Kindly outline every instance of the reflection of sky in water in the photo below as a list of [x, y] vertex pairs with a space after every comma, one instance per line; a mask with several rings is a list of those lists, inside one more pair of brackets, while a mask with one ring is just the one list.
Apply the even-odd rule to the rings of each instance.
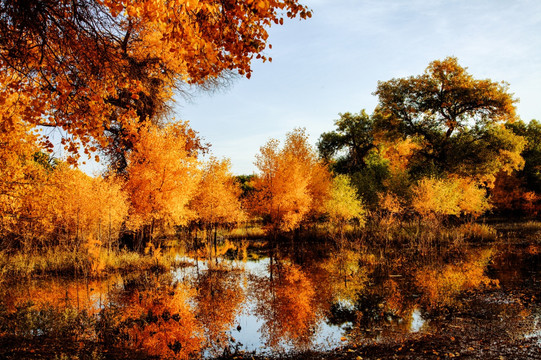
[[536, 338], [537, 340], [537, 344], [541, 346], [541, 314], [538, 314], [533, 321], [533, 328], [532, 332], [529, 333], [524, 336], [527, 339], [532, 338]]
[[[255, 297], [248, 295], [240, 306], [243, 310], [238, 314], [229, 332], [230, 338], [234, 340], [231, 350], [240, 350], [262, 354], [271, 352], [271, 349], [267, 349], [261, 336], [261, 331], [264, 321], [257, 314]], [[335, 325], [330, 325], [325, 322], [325, 317], [321, 317], [316, 326], [314, 335], [310, 344], [310, 348], [323, 350], [335, 348], [344, 343], [340, 340], [345, 334], [345, 328], [352, 325], [349, 323], [341, 326]], [[240, 282], [242, 289], [246, 291], [249, 289], [248, 282], [255, 281], [259, 278], [270, 278], [269, 270], [270, 258], [268, 257], [253, 261], [252, 260], [241, 263], [227, 260], [219, 260], [234, 269], [239, 267], [243, 270], [240, 276], [242, 277]], [[196, 278], [198, 273], [204, 272], [208, 270], [207, 262], [203, 260], [199, 260], [197, 264], [195, 260], [189, 257], [182, 257], [178, 256], [176, 260], [188, 265], [177, 268], [172, 271], [173, 281], [192, 281]], [[282, 348], [285, 352], [294, 350], [294, 346], [282, 343]], [[208, 352], [203, 355], [210, 356]], [[352, 305], [348, 303], [348, 308]]]
[[[184, 283], [188, 289], [207, 299], [212, 298], [218, 307], [234, 297], [236, 291], [244, 293], [230, 307], [224, 306], [229, 316], [222, 324], [229, 328], [226, 334], [230, 341], [230, 353], [239, 350], [272, 356], [281, 351], [288, 352], [301, 349], [326, 350], [345, 345], [344, 337], [353, 343], [384, 342], [412, 334], [438, 331], [439, 320], [429, 321], [422, 316], [431, 312], [423, 302], [424, 297], [411, 294], [409, 289], [419, 290], [416, 278], [407, 273], [389, 286], [389, 282], [372, 274], [367, 286], [358, 288], [346, 298], [334, 296], [344, 289], [336, 281], [342, 273], [334, 274], [335, 268], [324, 267], [323, 259], [318, 258], [301, 266], [284, 259], [276, 268], [273, 279], [277, 281], [280, 268], [296, 268], [295, 277], [278, 291], [280, 282], [269, 285], [271, 258], [260, 255], [258, 260], [239, 261], [219, 258], [217, 267], [214, 259], [210, 262], [185, 256], [177, 256], [176, 260], [180, 265], [164, 277], [165, 281]], [[521, 258], [503, 257], [501, 261], [494, 260], [491, 275], [496, 279], [501, 279], [501, 290], [488, 293], [479, 293], [474, 302], [496, 319], [505, 318], [516, 321], [512, 323], [516, 328], [514, 337], [530, 339], [541, 346], [541, 311], [537, 303], [528, 308], [528, 319], [522, 320], [515, 315], [522, 309], [521, 303], [506, 290], [519, 288], [525, 285], [535, 288], [539, 284], [538, 280], [527, 283], [523, 279], [538, 279], [539, 267], [523, 272], [517, 271], [516, 261]], [[86, 307], [98, 311], [105, 308], [114, 298], [115, 291], [128, 291], [139, 284], [139, 277], [135, 276], [113, 277], [94, 282], [62, 281], [51, 279], [33, 281], [33, 287], [19, 283], [21, 289], [12, 289], [15, 295], [12, 301], [16, 301], [18, 297], [29, 297], [30, 288], [40, 297], [48, 296], [59, 303]], [[262, 314], [268, 306], [262, 299], [274, 285], [277, 296], [282, 302], [275, 309], [286, 308], [282, 314], [296, 314], [303, 309], [294, 302], [292, 306], [287, 306], [290, 296], [297, 301], [296, 292], [302, 294], [302, 288], [314, 288], [316, 299], [314, 313], [306, 312], [310, 331], [293, 334], [310, 337], [308, 342], [295, 342], [291, 339], [283, 339], [279, 335], [289, 336], [288, 332], [282, 332], [282, 319]], [[220, 288], [230, 291], [214, 296], [206, 286], [213, 286], [220, 281], [231, 281], [231, 286]], [[269, 325], [278, 344], [277, 349], [271, 349], [266, 345]], [[201, 355], [207, 357], [221, 355], [222, 348], [209, 346]], [[201, 299], [195, 296], [187, 300], [194, 312], [198, 311]], [[295, 316], [285, 316], [285, 325], [297, 324]], [[435, 287], [440, 277], [434, 276], [428, 285]], [[212, 313], [212, 308], [206, 308], [207, 313]], [[202, 316], [201, 321], [210, 321]], [[209, 273], [214, 267], [217, 272]], [[396, 291], [400, 296], [394, 298]]]
[[412, 319], [410, 327], [410, 332], [415, 333], [415, 332], [419, 332], [424, 325], [425, 321], [422, 317], [419, 308], [415, 308], [412, 313]]

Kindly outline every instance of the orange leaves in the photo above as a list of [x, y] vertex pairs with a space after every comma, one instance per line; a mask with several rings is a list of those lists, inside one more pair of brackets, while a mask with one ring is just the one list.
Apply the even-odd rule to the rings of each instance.
[[279, 348], [282, 344], [291, 343], [298, 347], [306, 346], [310, 343], [313, 330], [317, 323], [318, 315], [316, 308], [316, 294], [314, 286], [310, 280], [298, 265], [278, 262], [275, 266], [271, 263], [270, 267], [271, 277], [256, 283], [257, 309], [257, 314], [264, 322], [261, 331], [263, 336], [266, 340], [267, 345], [273, 348]]
[[188, 302], [192, 292], [189, 288], [180, 285], [175, 287], [160, 287], [154, 290], [138, 291], [134, 292], [129, 300], [129, 305], [122, 310], [122, 321], [132, 325], [126, 332], [127, 337], [122, 337], [135, 348], [141, 348], [151, 355], [165, 358], [190, 359], [202, 349], [204, 343], [203, 330], [196, 318]]
[[131, 226], [136, 229], [143, 225], [149, 225], [154, 222], [158, 225], [163, 226], [170, 224], [180, 225], [185, 224], [193, 216], [188, 207], [188, 203], [195, 193], [199, 178], [199, 173], [196, 144], [198, 140], [193, 137], [194, 133], [188, 127], [187, 123], [177, 123], [161, 128], [150, 126], [143, 130], [138, 141], [128, 159], [128, 169], [129, 177], [125, 188], [131, 199], [130, 220]]
[[[60, 165], [51, 175], [51, 192], [53, 209], [51, 213], [59, 233], [69, 234], [67, 239], [59, 238], [75, 245], [84, 244], [89, 252], [98, 251], [101, 244], [110, 244], [118, 238], [119, 231], [128, 211], [128, 200], [126, 195], [122, 190], [122, 184], [113, 179], [93, 178], [78, 170], [72, 169], [65, 165]], [[98, 257], [96, 252], [93, 257]]]
[[287, 135], [283, 149], [279, 149], [279, 141], [271, 140], [260, 149], [261, 154], [257, 155], [255, 164], [261, 172], [254, 180], [253, 185], [256, 191], [250, 202], [253, 213], [268, 217], [269, 227], [274, 230], [290, 231], [298, 227], [311, 211], [321, 211], [330, 187], [330, 177], [326, 168], [318, 161], [312, 148], [308, 143], [304, 129], [297, 129]]
[[[271, 23], [283, 23], [282, 15], [305, 18], [310, 12], [295, 0], [262, 0], [247, 2], [217, 2], [213, 0], [141, 0], [93, 0], [87, 1], [49, 2], [47, 6], [39, 6], [40, 2], [33, 2], [29, 10], [21, 3], [2, 4], [2, 10], [5, 15], [1, 20], [0, 52], [5, 61], [0, 61], [1, 72], [15, 78], [1, 83], [19, 94], [26, 94], [31, 101], [19, 101], [25, 106], [17, 113], [32, 126], [43, 124], [60, 128], [73, 136], [68, 142], [86, 147], [95, 142], [104, 148], [111, 144], [109, 133], [112, 127], [129, 128], [141, 121], [151, 120], [155, 122], [162, 116], [175, 91], [181, 83], [204, 85], [233, 71], [250, 78], [252, 60], [265, 50], [268, 36], [267, 30]], [[66, 150], [76, 159], [77, 146], [67, 146]], [[260, 56], [264, 61], [271, 58]], [[0, 102], [5, 101], [0, 95]]]
[[414, 156], [415, 152], [420, 150], [422, 146], [413, 141], [410, 137], [406, 139], [393, 142], [382, 142], [382, 146], [381, 151], [383, 158], [389, 160], [390, 168], [395, 172], [404, 171], [406, 170], [410, 160]]
[[244, 216], [239, 199], [241, 190], [235, 181], [230, 170], [230, 162], [224, 159], [220, 161], [214, 158], [210, 158], [203, 171], [201, 179], [197, 187], [197, 192], [190, 204], [190, 208], [194, 210], [198, 219], [205, 225], [213, 225], [233, 223], [239, 222]]

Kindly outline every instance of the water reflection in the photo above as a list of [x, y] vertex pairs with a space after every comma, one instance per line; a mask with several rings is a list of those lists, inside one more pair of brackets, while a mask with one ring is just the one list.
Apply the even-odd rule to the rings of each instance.
[[205, 326], [205, 336], [214, 354], [219, 354], [220, 350], [228, 348], [231, 342], [236, 342], [229, 332], [234, 326], [238, 327], [235, 323], [236, 318], [241, 312], [245, 303], [245, 287], [242, 286], [240, 273], [241, 269], [235, 269], [223, 264], [218, 266], [213, 266], [209, 269], [198, 276], [196, 282], [197, 294], [194, 299], [196, 306], [198, 319]]
[[447, 325], [482, 332], [490, 328], [514, 338], [541, 338], [540, 250], [532, 247], [525, 248], [505, 246], [442, 251], [428, 258], [402, 252], [379, 254], [357, 248], [297, 248], [280, 251], [275, 249], [251, 255], [246, 243], [227, 243], [225, 247], [210, 251], [201, 251], [195, 256], [187, 251], [181, 254], [183, 266], [161, 275], [146, 273], [110, 277], [99, 281], [67, 280], [48, 278], [23, 283], [3, 284], [0, 290], [0, 343], [10, 344], [7, 339], [25, 339], [27, 346], [39, 348], [44, 339], [55, 342], [59, 354], [66, 349], [66, 342], [91, 344], [97, 352], [117, 352], [116, 358], [130, 358], [136, 353], [164, 358], [187, 359], [194, 356], [214, 357], [243, 350], [269, 354], [310, 349], [331, 349], [347, 342], [358, 344], [391, 341], [425, 333], [435, 333]]
[[300, 267], [285, 261], [270, 261], [268, 268], [268, 276], [252, 278], [250, 290], [256, 300], [255, 315], [264, 322], [259, 331], [266, 346], [275, 349], [281, 349], [283, 345], [289, 345], [300, 349], [309, 347], [312, 342], [312, 338], [316, 331], [318, 316], [315, 300], [316, 293], [313, 284]]
[[117, 332], [119, 336], [111, 336], [110, 339], [121, 338], [125, 346], [141, 350], [152, 356], [186, 359], [201, 351], [205, 342], [204, 329], [200, 321], [196, 317], [193, 307], [189, 305], [189, 300], [194, 297], [195, 293], [194, 289], [183, 284], [170, 285], [161, 283], [155, 278], [150, 278], [143, 288], [136, 288], [131, 291], [118, 291], [108, 307], [104, 316], [109, 322], [106, 328], [113, 335]]
[[415, 308], [412, 312], [411, 314], [411, 318], [410, 327], [409, 331], [413, 333], [419, 332], [422, 329], [426, 322], [423, 318], [419, 309]]

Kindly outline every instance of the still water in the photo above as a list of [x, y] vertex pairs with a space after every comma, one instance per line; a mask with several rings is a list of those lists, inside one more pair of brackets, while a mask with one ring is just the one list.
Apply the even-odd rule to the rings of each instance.
[[304, 244], [279, 250], [264, 243], [232, 242], [225, 241], [216, 249], [198, 254], [175, 248], [178, 266], [163, 274], [147, 273], [116, 274], [100, 280], [50, 278], [14, 283], [4, 283], [0, 292], [0, 337], [3, 354], [25, 354], [40, 352], [51, 358], [70, 359], [70, 352], [92, 354], [91, 358], [188, 358], [192, 356], [210, 358], [224, 355], [249, 353], [272, 356], [309, 350], [327, 351], [347, 346], [401, 341], [454, 329], [484, 337], [505, 336], [511, 339], [532, 339], [541, 348], [541, 246], [505, 245], [465, 246], [422, 254], [417, 251], [372, 251], [364, 247]]

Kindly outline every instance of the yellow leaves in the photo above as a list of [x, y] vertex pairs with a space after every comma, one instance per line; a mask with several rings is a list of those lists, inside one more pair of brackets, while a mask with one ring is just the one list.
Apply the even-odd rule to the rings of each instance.
[[130, 176], [126, 185], [126, 190], [130, 195], [131, 202], [130, 217], [134, 220], [131, 224], [136, 227], [140, 224], [150, 224], [155, 220], [162, 226], [169, 224], [185, 224], [193, 216], [187, 206], [189, 201], [194, 195], [199, 179], [198, 161], [195, 155], [197, 139], [189, 136], [195, 134], [190, 131], [186, 123], [177, 123], [161, 128], [151, 126], [143, 130], [128, 159], [128, 171]]
[[465, 178], [452, 177], [446, 179], [424, 178], [419, 181], [412, 189], [413, 194], [412, 205], [414, 210], [424, 217], [437, 217], [453, 215], [460, 216], [460, 214], [478, 216], [482, 214], [490, 208], [486, 195], [486, 190], [471, 179]]
[[256, 156], [255, 164], [261, 172], [254, 180], [253, 185], [255, 189], [254, 195], [250, 200], [250, 205], [253, 212], [259, 215], [267, 215], [269, 219], [269, 225], [273, 230], [291, 231], [298, 227], [302, 221], [306, 219], [310, 212], [322, 211], [324, 201], [328, 195], [330, 177], [326, 168], [317, 160], [314, 151], [308, 143], [304, 129], [297, 129], [287, 135], [283, 149], [279, 149], [279, 142], [273, 139], [260, 149], [260, 154]]
[[359, 219], [363, 224], [364, 220], [365, 211], [356, 191], [352, 186], [348, 177], [344, 175], [338, 175], [333, 180], [330, 197], [325, 203], [326, 214], [328, 215], [331, 222], [332, 223], [340, 227], [346, 222], [353, 219]]
[[197, 214], [198, 219], [208, 225], [216, 224], [238, 223], [244, 216], [239, 199], [241, 191], [238, 185], [234, 180], [233, 176], [230, 170], [230, 164], [229, 160], [223, 160], [219, 161], [212, 157], [207, 163], [203, 171], [201, 179], [197, 187], [197, 192], [193, 200], [191, 201], [190, 206]]

